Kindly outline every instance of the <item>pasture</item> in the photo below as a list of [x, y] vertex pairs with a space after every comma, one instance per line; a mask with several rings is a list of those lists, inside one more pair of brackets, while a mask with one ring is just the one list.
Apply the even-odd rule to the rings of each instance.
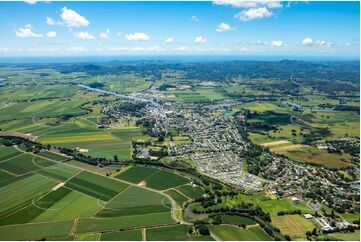
[[306, 240], [306, 232], [308, 231], [312, 231], [315, 227], [313, 223], [302, 216], [303, 215], [290, 215], [278, 216], [272, 217], [272, 224], [281, 230], [281, 233], [289, 235], [292, 239], [297, 239]]
[[128, 185], [114, 179], [112, 179], [86, 171], [84, 171], [79, 174], [68, 181], [66, 184], [67, 187], [100, 199], [104, 201], [108, 201], [116, 195], [121, 191], [125, 189]]
[[97, 217], [109, 217], [124, 216], [144, 214], [158, 213], [165, 212], [169, 211], [171, 206], [170, 201], [163, 195], [140, 187], [134, 186], [129, 186], [115, 197], [109, 202], [105, 206], [97, 215]]
[[231, 225], [212, 225], [208, 226], [212, 234], [214, 234], [214, 235], [222, 240], [229, 241], [268, 241], [273, 240], [272, 238], [259, 227], [246, 228], [242, 228]]

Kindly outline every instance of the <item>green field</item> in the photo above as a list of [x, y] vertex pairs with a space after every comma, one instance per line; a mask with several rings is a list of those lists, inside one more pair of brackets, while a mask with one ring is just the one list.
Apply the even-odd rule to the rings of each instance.
[[0, 146], [0, 161], [3, 161], [19, 155], [23, 153], [21, 152], [15, 148], [11, 146], [11, 147]]
[[209, 228], [212, 233], [216, 236], [222, 240], [229, 241], [268, 241], [273, 240], [272, 238], [259, 227], [254, 227], [245, 229], [230, 225], [210, 225]]
[[122, 231], [116, 232], [102, 233], [100, 239], [102, 241], [141, 241], [142, 239], [142, 237], [141, 230], [131, 230], [127, 231]]
[[40, 240], [44, 239], [48, 237], [63, 236], [67, 236], [70, 232], [73, 225], [73, 221], [61, 221], [57, 222], [49, 222], [29, 224], [18, 225], [0, 226], [0, 240]]
[[190, 240], [190, 236], [187, 233], [188, 229], [188, 225], [176, 225], [174, 226], [158, 228], [146, 229], [146, 234], [147, 240], [152, 241], [185, 241]]
[[55, 161], [59, 161], [58, 162], [67, 160], [67, 158], [59, 154], [54, 153], [49, 151], [42, 151], [36, 154], [38, 155]]
[[53, 166], [46, 168], [45, 168], [38, 172], [40, 174], [60, 181], [65, 181], [72, 177], [78, 173], [82, 171], [81, 170], [74, 167], [62, 164], [58, 164], [58, 165]]
[[188, 197], [193, 199], [201, 197], [204, 193], [203, 189], [199, 186], [186, 185], [178, 187], [175, 189]]
[[350, 232], [340, 232], [328, 234], [318, 236], [317, 239], [320, 240], [325, 240], [323, 241], [329, 240], [333, 241], [337, 240], [346, 241], [360, 241], [360, 230], [356, 230], [356, 231], [352, 233]]
[[314, 224], [310, 221], [306, 219], [301, 215], [283, 215], [285, 216], [280, 216], [272, 217], [272, 224], [281, 230], [281, 233], [289, 235], [292, 239], [299, 239], [306, 240], [306, 232], [308, 231], [312, 231], [314, 227], [315, 228]]
[[278, 212], [282, 211], [289, 212], [296, 210], [301, 210], [302, 213], [313, 213], [313, 209], [312, 211], [306, 204], [302, 203], [296, 203], [292, 202], [288, 199], [278, 199], [276, 200], [271, 200], [261, 201], [257, 203], [263, 210], [264, 211], [270, 213], [271, 216], [276, 216]]
[[13, 177], [15, 177], [7, 172], [0, 170], [0, 182], [3, 181], [5, 181]]
[[99, 235], [100, 234], [83, 234], [76, 236], [76, 239], [74, 240], [79, 241], [98, 241]]
[[141, 215], [137, 215], [127, 216], [112, 218], [88, 218], [80, 219], [76, 231], [78, 233], [82, 233], [103, 231], [119, 229], [125, 229], [145, 227], [151, 225], [160, 225], [173, 224], [174, 222], [169, 212], [157, 213]]
[[153, 188], [159, 190], [163, 190], [182, 185], [188, 183], [189, 181], [188, 179], [184, 177], [168, 171], [161, 170], [161, 171], [157, 173], [145, 180], [147, 188], [148, 187]]
[[107, 201], [114, 197], [116, 195], [127, 187], [128, 185], [114, 179], [112, 179], [86, 171], [83, 171], [78, 175], [73, 178], [66, 183], [66, 186], [70, 188], [89, 195], [102, 200]]
[[131, 168], [124, 171], [115, 177], [129, 182], [136, 183], [136, 184], [144, 180], [149, 177], [155, 173], [160, 171], [160, 170], [156, 168], [144, 167], [138, 166], [134, 166], [136, 167], [131, 167]]
[[109, 217], [124, 216], [145, 214], [165, 212], [169, 211], [170, 206], [170, 201], [164, 196], [160, 194], [140, 187], [134, 186], [130, 186], [114, 198], [108, 203], [105, 206], [97, 215], [99, 217]]
[[252, 219], [246, 217], [234, 215], [223, 215], [222, 218], [222, 223], [228, 224], [239, 225], [243, 225], [241, 224], [248, 225], [252, 225], [256, 224], [256, 221]]
[[189, 200], [189, 199], [181, 194], [177, 191], [173, 189], [171, 189], [164, 192], [169, 195], [175, 200], [178, 205], [182, 206], [182, 205], [185, 201]]

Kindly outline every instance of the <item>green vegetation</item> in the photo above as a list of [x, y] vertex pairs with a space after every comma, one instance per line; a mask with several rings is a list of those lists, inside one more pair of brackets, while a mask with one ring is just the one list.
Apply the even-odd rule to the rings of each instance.
[[58, 164], [58, 165], [53, 166], [46, 168], [45, 168], [38, 172], [39, 174], [47, 176], [51, 178], [56, 179], [60, 181], [65, 181], [72, 177], [81, 171], [81, 170], [78, 169], [74, 167], [62, 164]]
[[189, 199], [181, 194], [177, 191], [173, 189], [171, 189], [164, 192], [169, 195], [175, 200], [178, 205], [182, 206], [182, 205], [185, 201], [189, 200]]
[[3, 161], [19, 155], [22, 154], [21, 152], [14, 147], [8, 147], [0, 146], [0, 161]]
[[164, 196], [160, 194], [140, 187], [134, 186], [130, 186], [122, 192], [115, 197], [108, 203], [105, 206], [97, 215], [99, 217], [112, 217], [121, 216], [138, 215], [145, 214], [166, 212], [170, 210], [170, 201]]
[[201, 197], [204, 193], [203, 189], [199, 186], [186, 185], [178, 187], [175, 189], [177, 190], [188, 197], [194, 199]]
[[185, 241], [190, 240], [190, 236], [188, 236], [188, 226], [186, 225], [176, 225], [174, 226], [157, 228], [147, 229], [146, 232], [147, 240], [152, 241]]
[[222, 240], [231, 241], [267, 241], [274, 240], [260, 228], [259, 227], [245, 228], [247, 229], [236, 227], [237, 226], [225, 225], [213, 225], [209, 226], [210, 231], [216, 236]]
[[136, 167], [132, 167], [124, 171], [115, 177], [129, 182], [136, 183], [136, 184], [144, 180], [157, 172], [161, 171], [160, 170], [155, 168], [146, 167], [134, 166]]
[[106, 201], [110, 200], [113, 197], [118, 193], [126, 188], [128, 185], [114, 179], [112, 179], [86, 171], [83, 171], [78, 175], [73, 178], [66, 183], [66, 186], [70, 188], [78, 191]]
[[246, 217], [234, 215], [223, 215], [222, 218], [222, 222], [226, 224], [241, 225], [252, 225], [256, 224], [256, 221], [252, 219]]
[[122, 231], [116, 232], [102, 233], [100, 239], [102, 241], [141, 241], [142, 239], [142, 237], [141, 230], [131, 230], [127, 231]]
[[23, 154], [23, 155], [15, 157], [0, 163], [0, 168], [13, 174], [20, 175], [27, 173], [32, 171], [39, 170], [44, 167], [46, 167], [54, 164], [56, 163], [39, 157], [33, 156], [29, 154]]
[[292, 239], [299, 239], [306, 240], [306, 232], [308, 231], [312, 231], [314, 227], [315, 228], [314, 224], [310, 221], [306, 219], [301, 215], [283, 215], [285, 216], [280, 216], [272, 217], [272, 224], [281, 230], [281, 233], [289, 235]]
[[37, 155], [50, 159], [55, 161], [59, 161], [58, 162], [67, 160], [67, 158], [58, 154], [48, 151], [41, 151], [43, 152], [39, 152]]
[[182, 185], [188, 183], [189, 181], [188, 179], [182, 176], [176, 174], [172, 172], [161, 170], [161, 171], [146, 179], [145, 181], [148, 187], [153, 188], [159, 190], [163, 190], [174, 187]]

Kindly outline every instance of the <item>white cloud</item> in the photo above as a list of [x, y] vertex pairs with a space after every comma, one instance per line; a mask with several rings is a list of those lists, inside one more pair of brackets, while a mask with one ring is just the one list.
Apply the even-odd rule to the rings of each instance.
[[82, 46], [77, 46], [75, 47], [70, 47], [65, 49], [65, 51], [75, 53], [81, 53], [90, 51]]
[[111, 47], [107, 49], [110, 51], [125, 51], [129, 49], [127, 47], [119, 46], [117, 47]]
[[85, 27], [89, 25], [90, 24], [88, 20], [84, 17], [80, 15], [76, 12], [73, 10], [67, 8], [67, 7], [63, 7], [65, 8], [62, 8], [62, 12], [60, 16], [65, 24], [69, 27], [77, 27], [75, 28]]
[[43, 37], [43, 34], [37, 34], [32, 31], [32, 25], [28, 24], [24, 27], [20, 28], [19, 29], [15, 31], [17, 37], [21, 38], [34, 37], [34, 38]]
[[312, 46], [314, 44], [314, 40], [313, 42], [312, 38], [308, 37], [304, 39], [303, 39], [301, 43], [303, 46]]
[[164, 41], [169, 44], [169, 43], [173, 43], [174, 42], [174, 38], [173, 37], [169, 37]]
[[255, 41], [243, 41], [242, 44], [251, 45], [266, 45], [269, 43], [266, 41], [257, 40]]
[[78, 38], [83, 39], [90, 40], [95, 39], [95, 37], [89, 33], [87, 32], [77, 32], [79, 33], [74, 33], [74, 36]]
[[46, 34], [48, 38], [49, 37], [52, 38], [56, 37], [57, 33], [55, 31], [51, 31]]
[[257, 19], [267, 18], [273, 16], [274, 14], [265, 7], [261, 7], [259, 8], [253, 8], [246, 10], [244, 10], [236, 14], [234, 17], [242, 21], [249, 21]]
[[0, 47], [0, 53], [5, 53], [9, 52], [10, 49], [6, 47]]
[[207, 41], [207, 39], [201, 36], [199, 36], [195, 38], [195, 43], [206, 43]]
[[224, 32], [233, 30], [233, 28], [228, 24], [223, 22], [219, 24], [216, 29], [217, 32]]
[[269, 8], [282, 8], [283, 6], [280, 1], [269, 1], [265, 0], [261, 1], [253, 1], [235, 0], [213, 0], [213, 4], [218, 5], [223, 5], [227, 6], [228, 5], [237, 8], [256, 8], [262, 6], [266, 6]]
[[284, 46], [284, 42], [283, 41], [275, 40], [271, 42], [271, 45], [274, 47], [283, 47]]
[[111, 29], [107, 28], [106, 31], [99, 34], [99, 37], [105, 39], [109, 38], [110, 30]]
[[151, 38], [145, 33], [140, 32], [138, 33], [129, 34], [125, 35], [125, 37], [126, 39], [132, 41], [147, 41]]
[[25, 0], [23, 1], [29, 4], [36, 4], [37, 0]]
[[49, 17], [46, 18], [46, 23], [51, 26], [58, 25], [60, 26], [64, 24], [63, 23], [59, 21], [56, 21]]
[[319, 40], [314, 43], [320, 47], [324, 48], [328, 48], [332, 46], [333, 44], [332, 42], [321, 40]]
[[189, 19], [193, 22], [198, 22], [199, 20], [197, 16], [194, 15]]

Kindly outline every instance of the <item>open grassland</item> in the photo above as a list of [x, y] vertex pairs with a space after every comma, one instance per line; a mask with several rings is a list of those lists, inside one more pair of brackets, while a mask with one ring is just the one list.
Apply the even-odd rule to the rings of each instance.
[[189, 199], [181, 194], [177, 191], [173, 189], [171, 189], [164, 192], [169, 195], [174, 199], [172, 200], [175, 200], [178, 205], [182, 206], [182, 205], [185, 201], [189, 200]]
[[360, 213], [343, 213], [339, 215], [345, 220], [351, 223], [353, 223], [353, 222], [358, 220], [359, 222], [360, 218]]
[[103, 241], [141, 241], [142, 239], [142, 235], [141, 230], [129, 230], [127, 231], [120, 231], [116, 232], [102, 233], [100, 237], [100, 240]]
[[140, 187], [134, 186], [130, 186], [111, 200], [97, 215], [99, 217], [110, 217], [123, 216], [145, 214], [165, 212], [169, 211], [171, 206], [170, 201], [164, 196], [160, 194]]
[[177, 225], [166, 227], [156, 228], [146, 229], [146, 234], [147, 240], [152, 241], [185, 241], [190, 240], [190, 236], [186, 233], [188, 233], [188, 225], [186, 225], [180, 224], [182, 225]]
[[38, 216], [32, 222], [49, 221], [55, 221], [68, 220], [77, 218], [82, 217], [90, 217], [94, 215], [100, 208], [100, 203], [94, 198], [75, 191], [72, 191], [60, 199], [58, 199], [56, 203], [51, 206], [46, 210], [45, 210]]
[[145, 180], [147, 186], [158, 190], [163, 190], [182, 185], [188, 183], [189, 181], [188, 179], [182, 176], [176, 174], [172, 172], [161, 170], [161, 171], [157, 173]]
[[90, 234], [83, 234], [76, 236], [75, 240], [78, 241], [98, 241], [99, 235], [100, 234], [95, 233], [97, 234], [88, 233]]
[[229, 241], [268, 241], [273, 240], [272, 238], [259, 227], [245, 228], [246, 229], [231, 225], [210, 225], [209, 228], [212, 234], [214, 234], [214, 235], [222, 240]]
[[57, 222], [50, 222], [38, 223], [18, 225], [0, 226], [0, 240], [40, 240], [44, 239], [48, 237], [63, 236], [67, 236], [70, 232], [73, 225], [73, 221], [61, 221]]
[[346, 159], [349, 157], [348, 156], [344, 154], [332, 153], [309, 146], [302, 146], [302, 148], [293, 150], [278, 150], [277, 152], [281, 154], [283, 154], [295, 160], [301, 161], [303, 162], [312, 163], [324, 166], [328, 168], [333, 168], [333, 169], [349, 167], [352, 164], [342, 161], [342, 159]]
[[0, 161], [3, 161], [19, 155], [22, 154], [20, 151], [13, 147], [0, 146]]
[[156, 168], [144, 167], [136, 166], [129, 169], [128, 169], [116, 176], [114, 177], [120, 179], [137, 184], [142, 181], [149, 177], [155, 173], [160, 171], [160, 170]]
[[89, 195], [100, 199], [104, 201], [108, 201], [116, 195], [121, 191], [125, 189], [128, 185], [114, 179], [112, 179], [86, 171], [83, 171], [78, 175], [73, 178], [66, 183], [66, 186], [70, 188]]
[[326, 241], [327, 240], [334, 241], [338, 240], [345, 241], [360, 241], [360, 230], [356, 230], [355, 232], [340, 232], [328, 234], [318, 236], [317, 239]]
[[34, 175], [18, 180], [0, 188], [0, 205], [1, 203], [0, 212], [0, 220], [2, 220], [6, 217], [10, 215], [20, 209], [32, 204], [32, 200], [47, 192], [57, 184], [55, 181], [46, 178], [38, 175]]
[[244, 217], [245, 216], [231, 215], [223, 215], [222, 218], [222, 222], [226, 224], [240, 225], [244, 224], [245, 225], [252, 225], [256, 224], [256, 221], [250, 218]]
[[65, 181], [67, 180], [81, 171], [80, 169], [70, 166], [62, 164], [58, 164], [47, 168], [44, 168], [38, 172], [40, 174], [60, 181]]
[[106, 231], [118, 229], [136, 228], [145, 227], [151, 225], [160, 225], [173, 224], [174, 222], [169, 212], [165, 212], [163, 213], [157, 213], [141, 215], [136, 215], [119, 217], [111, 218], [88, 218], [80, 219], [76, 231], [78, 233], [82, 233], [102, 231]]
[[308, 231], [312, 231], [315, 227], [313, 223], [302, 216], [303, 215], [288, 215], [272, 217], [272, 224], [281, 230], [281, 233], [289, 235], [292, 239], [299, 239], [306, 240], [306, 232]]
[[184, 185], [184, 186], [177, 187], [176, 190], [180, 192], [190, 198], [195, 199], [201, 197], [204, 193], [203, 189], [199, 186], [188, 185]]
[[313, 212], [306, 204], [302, 202], [300, 203], [296, 203], [292, 202], [288, 199], [277, 199], [273, 200], [269, 200], [259, 201], [255, 203], [260, 206], [263, 210], [264, 211], [270, 213], [271, 216], [276, 216], [278, 212], [283, 211], [290, 212], [296, 210], [300, 210], [304, 213], [311, 213]]

